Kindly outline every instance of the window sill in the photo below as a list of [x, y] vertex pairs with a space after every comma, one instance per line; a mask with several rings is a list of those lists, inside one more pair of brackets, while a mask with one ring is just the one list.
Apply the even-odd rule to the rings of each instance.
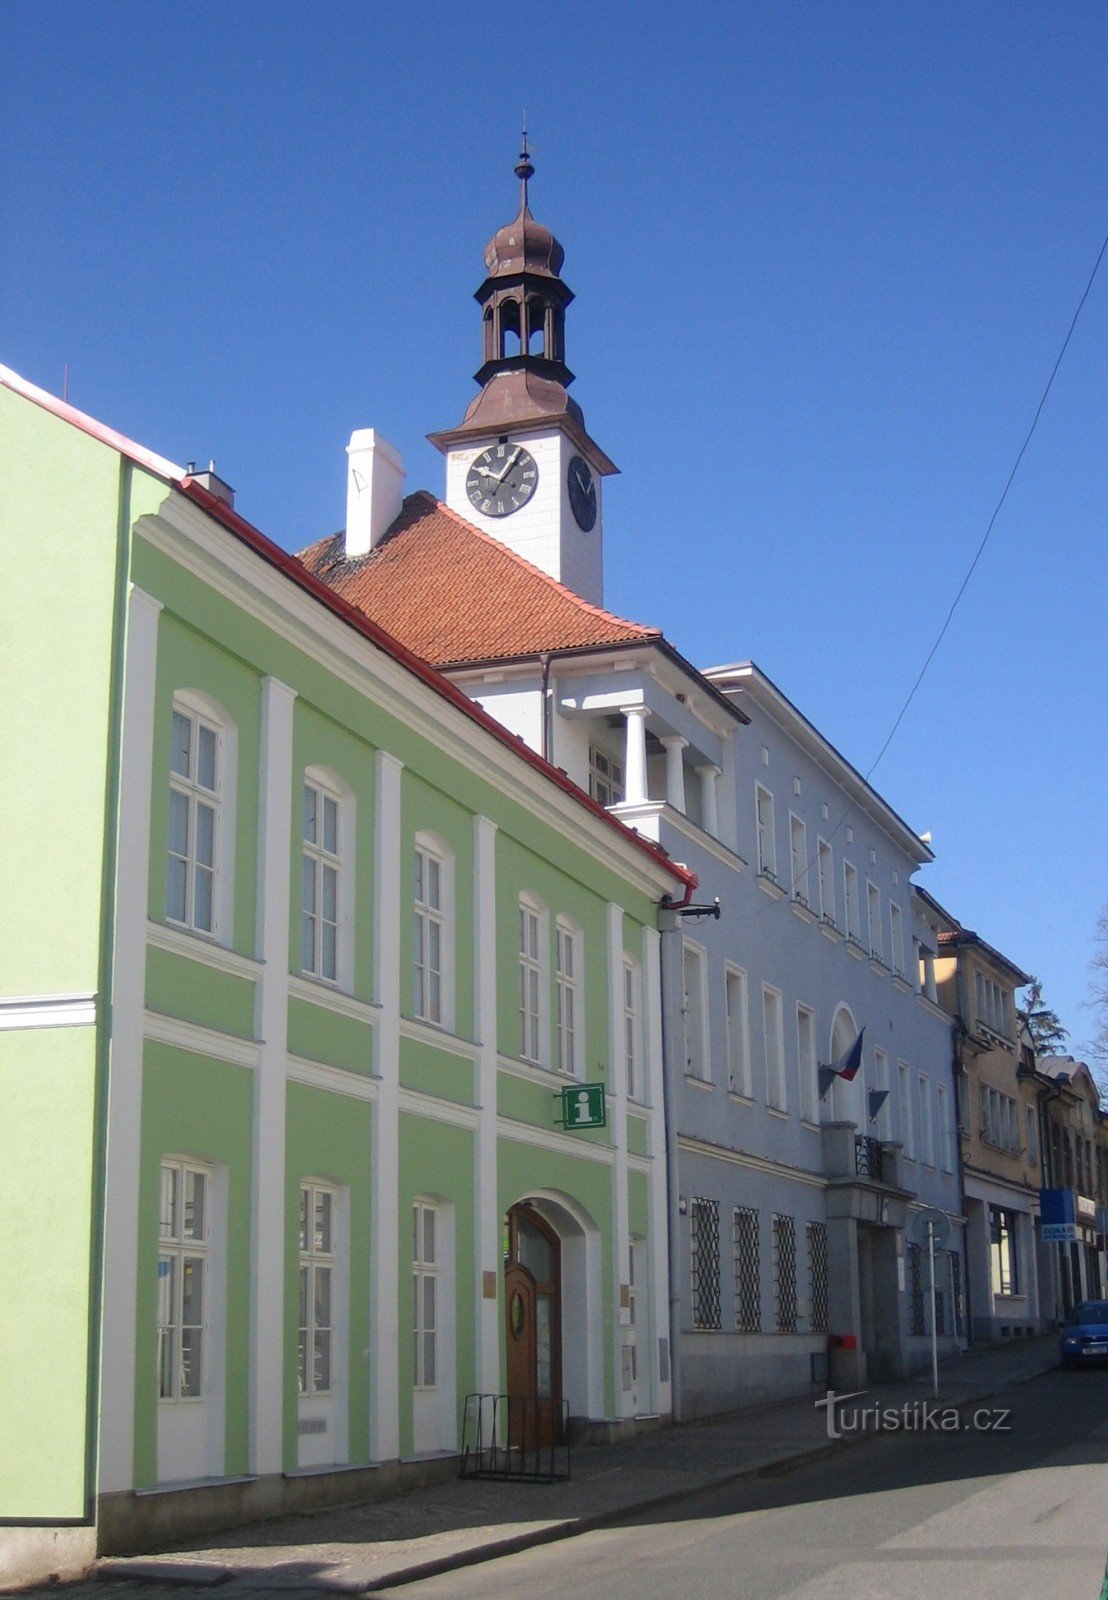
[[147, 943], [169, 953], [180, 955], [224, 972], [255, 981], [264, 970], [264, 963], [235, 951], [222, 944], [213, 936], [175, 924], [149, 920], [147, 924]]
[[891, 970], [886, 964], [881, 956], [870, 952], [869, 965], [872, 972], [879, 977], [887, 977], [891, 975]]
[[867, 953], [857, 939], [851, 935], [847, 935], [845, 943], [847, 952], [854, 960], [863, 961], [867, 960]]
[[755, 1103], [753, 1096], [744, 1092], [729, 1089], [728, 1093], [728, 1097], [731, 1102], [744, 1106], [753, 1107]]
[[833, 942], [838, 943], [843, 942], [844, 934], [833, 921], [826, 918], [821, 918], [820, 925], [820, 933]]
[[755, 881], [760, 890], [773, 900], [778, 901], [783, 900], [786, 896], [786, 890], [773, 875], [765, 872], [758, 872]]
[[912, 992], [912, 984], [901, 974], [894, 972], [892, 979], [893, 985], [899, 992], [907, 994]]
[[714, 1086], [711, 1080], [686, 1072], [685, 1077], [686, 1084], [701, 1090], [711, 1091]]
[[767, 1104], [765, 1108], [767, 1115], [782, 1120], [788, 1121], [790, 1118], [790, 1114], [787, 1109]]
[[816, 914], [807, 903], [795, 897], [790, 903], [790, 908], [799, 920], [810, 925], [817, 920]]

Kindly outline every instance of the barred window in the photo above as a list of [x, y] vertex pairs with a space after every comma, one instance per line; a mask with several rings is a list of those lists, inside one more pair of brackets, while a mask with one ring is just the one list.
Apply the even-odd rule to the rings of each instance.
[[759, 1223], [758, 1209], [742, 1207], [733, 1209], [733, 1247], [735, 1294], [735, 1328], [741, 1332], [759, 1332], [761, 1327]]
[[809, 1222], [807, 1226], [807, 1241], [811, 1332], [826, 1333], [828, 1326], [828, 1293], [827, 1236], [825, 1223]]
[[910, 1306], [909, 1332], [915, 1336], [923, 1336], [926, 1331], [920, 1246], [913, 1244], [908, 1244], [908, 1255]]
[[690, 1256], [692, 1311], [692, 1321], [694, 1329], [721, 1329], [719, 1210], [719, 1202], [695, 1196], [690, 1203]]
[[795, 1332], [797, 1323], [795, 1221], [793, 1217], [775, 1213], [772, 1220], [772, 1238], [774, 1317], [775, 1329], [779, 1332]]

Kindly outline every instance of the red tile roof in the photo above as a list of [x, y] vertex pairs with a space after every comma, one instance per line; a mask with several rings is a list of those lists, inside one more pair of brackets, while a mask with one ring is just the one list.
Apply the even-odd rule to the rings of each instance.
[[400, 639], [418, 655], [440, 667], [474, 661], [509, 660], [544, 652], [661, 641], [661, 630], [630, 622], [587, 602], [492, 537], [478, 529], [423, 490], [406, 497], [401, 513], [379, 546], [366, 556], [344, 560], [342, 533], [308, 546], [298, 559], [337, 594]]

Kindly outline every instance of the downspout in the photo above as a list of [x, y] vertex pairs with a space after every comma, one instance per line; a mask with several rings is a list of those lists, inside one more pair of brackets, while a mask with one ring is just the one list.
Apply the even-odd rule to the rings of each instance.
[[[1061, 1085], [1049, 1080], [1038, 1089], [1037, 1095], [1040, 1123], [1040, 1154], [1045, 1182], [1044, 1187], [1052, 1188], [1057, 1187], [1053, 1155], [1053, 1145], [1050, 1136], [1050, 1123], [1047, 1111], [1050, 1104], [1060, 1099], [1062, 1092]], [[1061, 1298], [1061, 1278], [1059, 1266], [1059, 1252], [1057, 1247], [1049, 1254], [1051, 1291], [1051, 1321], [1057, 1323], [1057, 1312]]]
[[[965, 1284], [966, 1328], [967, 1347], [973, 1347], [973, 1320], [970, 1265], [970, 1253], [968, 1247], [968, 1212], [966, 1204], [964, 1158], [961, 1134], [961, 1118], [958, 1119], [958, 1161], [962, 1208], [967, 1224], [963, 1231], [962, 1244], [963, 1271]], [[957, 956], [955, 964], [957, 988], [958, 1020], [952, 1032], [954, 1087], [957, 1106], [960, 1078], [963, 1074], [962, 1044], [966, 1036], [965, 974], [962, 960]], [[972, 1134], [973, 1108], [971, 1104], [966, 1107], [968, 1123]], [[967, 1099], [969, 1086], [967, 1074]]]
[[545, 761], [553, 765], [553, 734], [551, 692], [551, 669], [554, 653], [549, 651], [540, 652], [539, 658], [541, 669], [541, 753]]
[[[672, 1419], [676, 1422], [683, 1418], [682, 1369], [679, 1318], [680, 1294], [678, 1286], [680, 1255], [679, 1174], [675, 1112], [676, 1093], [671, 1078], [672, 1050], [669, 1044], [669, 1024], [667, 1018], [667, 963], [660, 951], [663, 1075], [663, 1104], [666, 1133], [665, 1142], [668, 1230], [668, 1259], [669, 1273], [668, 1296]], [[659, 924], [661, 938], [679, 931], [679, 922], [676, 917], [669, 928], [663, 925], [666, 914], [675, 908], [663, 906]], [[690, 884], [686, 889], [685, 904], [691, 899], [692, 888]]]

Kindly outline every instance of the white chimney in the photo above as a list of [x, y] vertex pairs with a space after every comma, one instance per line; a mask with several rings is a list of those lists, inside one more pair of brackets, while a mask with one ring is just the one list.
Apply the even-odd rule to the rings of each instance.
[[404, 473], [402, 461], [395, 449], [371, 429], [354, 430], [347, 448], [348, 461], [345, 554], [348, 559], [364, 555], [376, 547], [399, 514], [402, 506]]

